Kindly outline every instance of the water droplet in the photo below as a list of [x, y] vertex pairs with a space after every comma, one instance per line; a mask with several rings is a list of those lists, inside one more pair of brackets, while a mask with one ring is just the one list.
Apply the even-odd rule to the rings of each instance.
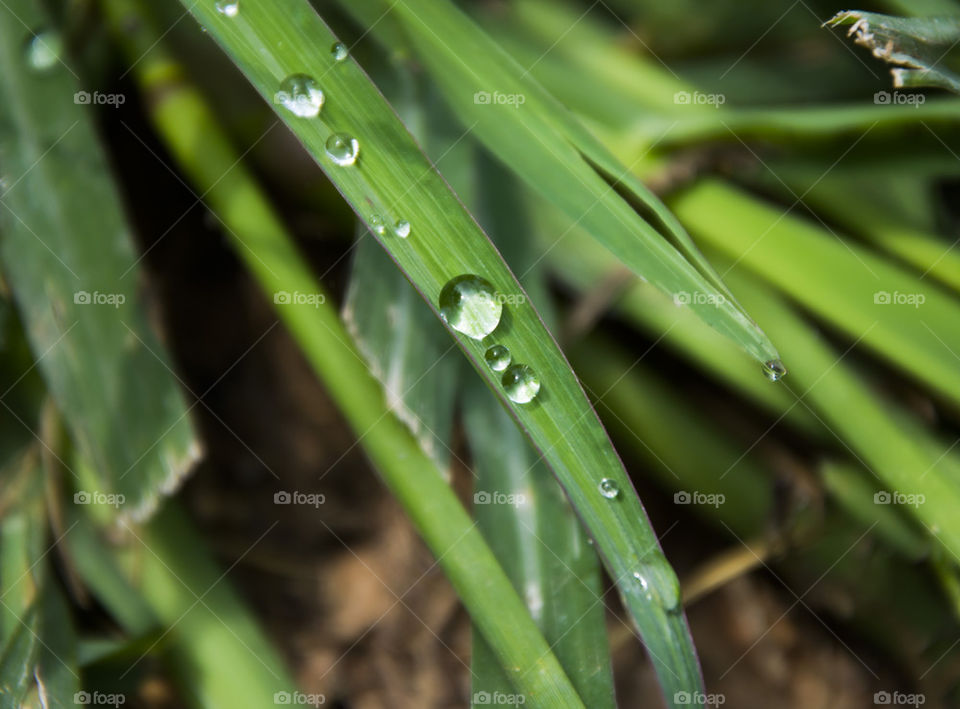
[[331, 48], [331, 54], [336, 62], [343, 62], [349, 55], [349, 51], [345, 45], [337, 41]]
[[239, 12], [239, 0], [218, 0], [216, 4], [216, 8], [219, 13], [229, 18], [232, 18], [237, 16]]
[[770, 360], [764, 364], [763, 370], [767, 378], [771, 381], [777, 381], [787, 374], [787, 370], [786, 369], [780, 360]]
[[634, 572], [633, 575], [634, 578], [638, 584], [642, 592], [648, 593], [649, 589], [649, 583], [645, 577], [639, 572]]
[[614, 480], [607, 478], [603, 478], [598, 485], [598, 489], [605, 498], [610, 499], [616, 498], [619, 494], [619, 488]]
[[348, 135], [341, 133], [335, 133], [328, 138], [325, 145], [327, 154], [338, 166], [350, 166], [355, 164], [358, 158], [359, 150], [359, 142], [354, 138]]
[[681, 608], [681, 592], [677, 576], [665, 558], [661, 554], [656, 557], [644, 562], [641, 570], [633, 573], [633, 577], [638, 584], [641, 592], [648, 601], [656, 602], [662, 609], [670, 613], [677, 613]]
[[496, 296], [496, 292], [491, 283], [476, 275], [466, 274], [451, 279], [442, 289], [439, 298], [440, 315], [450, 327], [474, 339], [481, 340], [494, 331], [500, 322], [502, 311], [502, 304]]
[[379, 214], [374, 214], [370, 216], [369, 221], [371, 229], [378, 235], [382, 236], [386, 234], [387, 227], [385, 219]]
[[27, 45], [27, 61], [31, 68], [38, 71], [45, 71], [51, 69], [59, 62], [63, 49], [62, 41], [57, 33], [50, 31], [42, 31], [32, 38]]
[[401, 220], [397, 222], [394, 228], [394, 234], [400, 238], [407, 238], [411, 231], [411, 226], [409, 222], [405, 220]]
[[508, 348], [502, 345], [494, 345], [487, 349], [484, 356], [487, 363], [493, 371], [503, 371], [508, 367], [512, 359], [511, 354]]
[[528, 365], [516, 364], [509, 367], [504, 373], [501, 381], [509, 398], [516, 403], [528, 403], [536, 397], [540, 389], [540, 379]]
[[299, 117], [306, 118], [312, 118], [317, 116], [322, 108], [325, 100], [325, 96], [319, 85], [312, 77], [302, 74], [294, 74], [284, 79], [275, 97], [275, 102]]

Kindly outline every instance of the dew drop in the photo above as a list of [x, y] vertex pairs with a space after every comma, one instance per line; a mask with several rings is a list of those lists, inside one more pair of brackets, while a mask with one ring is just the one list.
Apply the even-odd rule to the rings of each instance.
[[354, 165], [357, 161], [360, 147], [357, 139], [342, 133], [334, 133], [327, 140], [325, 146], [327, 154], [338, 166], [344, 167]]
[[62, 41], [57, 33], [49, 31], [42, 31], [35, 36], [27, 43], [26, 54], [27, 61], [31, 68], [37, 71], [45, 71], [51, 69], [59, 62], [63, 49]]
[[312, 118], [318, 115], [324, 104], [325, 96], [318, 83], [311, 77], [304, 74], [293, 74], [284, 79], [275, 95], [275, 103], [281, 105], [298, 117], [307, 118]]
[[501, 380], [508, 397], [516, 403], [527, 403], [531, 401], [537, 396], [540, 389], [540, 379], [528, 365], [516, 364], [509, 367], [504, 373]]
[[405, 220], [401, 220], [396, 223], [394, 230], [394, 234], [400, 238], [407, 238], [411, 231], [411, 226], [409, 222]]
[[617, 498], [620, 492], [619, 488], [614, 480], [607, 478], [603, 478], [598, 485], [598, 489], [603, 496], [608, 499], [612, 499]]
[[649, 592], [649, 583], [645, 577], [639, 572], [634, 572], [633, 577], [639, 586], [641, 591], [647, 593]]
[[496, 296], [496, 292], [492, 284], [477, 275], [465, 274], [451, 279], [442, 289], [439, 298], [440, 313], [445, 322], [454, 329], [474, 339], [481, 340], [495, 330], [500, 321], [502, 313], [502, 304]]
[[387, 230], [387, 223], [383, 216], [379, 214], [372, 214], [369, 219], [369, 223], [372, 231], [381, 236], [385, 235]]
[[216, 3], [216, 8], [218, 12], [226, 17], [231, 18], [236, 17], [239, 12], [239, 0], [218, 0]]
[[763, 365], [763, 370], [767, 378], [771, 381], [777, 381], [787, 374], [787, 370], [786, 369], [780, 360], [770, 360]]
[[331, 48], [331, 54], [336, 62], [341, 62], [347, 59], [349, 55], [349, 51], [345, 45], [337, 41]]
[[492, 370], [499, 372], [505, 370], [509, 365], [512, 359], [511, 354], [508, 348], [502, 345], [494, 345], [487, 349], [484, 356], [485, 360]]
[[633, 573], [634, 580], [639, 584], [640, 590], [648, 601], [655, 602], [665, 611], [669, 613], [678, 613], [681, 608], [681, 592], [679, 582], [675, 573], [665, 558], [661, 555], [643, 563], [641, 570]]

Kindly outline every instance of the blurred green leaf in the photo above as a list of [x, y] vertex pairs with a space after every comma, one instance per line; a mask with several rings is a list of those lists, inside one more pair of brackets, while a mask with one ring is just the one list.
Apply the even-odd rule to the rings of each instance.
[[0, 55], [5, 68], [0, 77], [0, 155], [6, 190], [0, 200], [0, 259], [23, 318], [36, 361], [76, 443], [93, 463], [99, 489], [90, 493], [124, 495], [123, 515], [147, 517], [163, 494], [176, 487], [197, 454], [185, 406], [163, 349], [149, 328], [137, 290], [138, 264], [110, 172], [93, 129], [88, 93], [78, 92], [79, 86], [63, 60], [39, 67], [32, 63], [28, 49], [48, 23], [40, 5], [29, 0], [11, 0], [0, 8]]

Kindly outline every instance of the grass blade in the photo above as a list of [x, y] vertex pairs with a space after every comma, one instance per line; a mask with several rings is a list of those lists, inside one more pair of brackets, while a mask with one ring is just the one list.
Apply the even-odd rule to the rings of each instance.
[[[451, 4], [406, 0], [393, 5], [420, 57], [464, 124], [488, 149], [547, 198], [572, 217], [634, 271], [668, 293], [699, 292], [725, 296], [722, 308], [693, 307], [710, 325], [727, 335], [763, 364], [779, 357], [766, 336], [753, 324], [673, 216], [652, 193], [623, 166], [551, 96], [533, 81], [503, 50]], [[515, 106], [488, 105], [498, 95], [513, 96]]]
[[143, 518], [154, 508], [161, 496], [176, 486], [196, 456], [194, 441], [180, 392], [163, 359], [162, 350], [148, 326], [136, 289], [136, 261], [118, 199], [86, 108], [73, 100], [79, 86], [63, 63], [39, 70], [29, 63], [24, 50], [36, 29], [47, 26], [41, 5], [27, 0], [12, 0], [0, 9], [0, 50], [5, 69], [0, 77], [0, 146], [6, 190], [0, 200], [0, 227], [4, 231], [0, 254], [39, 367], [71, 429], [73, 439], [95, 465], [97, 493], [124, 495], [123, 514]]
[[[701, 678], [686, 622], [679, 608], [678, 585], [619, 460], [575, 378], [529, 301], [520, 302], [523, 291], [498, 254], [424, 157], [375, 89], [352, 60], [337, 63], [330, 54], [316, 49], [333, 45], [335, 37], [308, 5], [297, 0], [282, 0], [268, 7], [251, 4], [231, 19], [218, 12], [212, 0], [205, 0], [188, 6], [210, 35], [219, 42], [263, 97], [272, 101], [287, 76], [298, 73], [319, 78], [328, 97], [321, 119], [300, 118], [278, 106], [281, 116], [368, 225], [373, 213], [384, 214], [389, 224], [405, 218], [413, 227], [409, 239], [399, 239], [386, 232], [379, 240], [436, 311], [439, 292], [454, 275], [481, 274], [501, 295], [515, 296], [508, 322], [495, 337], [540, 376], [544, 390], [529, 407], [506, 398], [501, 380], [483, 364], [484, 346], [479, 341], [458, 337], [456, 341], [542, 451], [598, 545], [647, 644], [669, 701], [677, 691], [701, 691]], [[332, 347], [325, 334], [343, 330], [322, 306], [310, 318], [299, 308], [284, 310], [290, 327], [319, 372], [336, 372], [337, 382], [326, 379], [335, 398], [360, 431], [372, 427], [395, 437], [373, 403], [357, 395], [355, 379], [370, 381], [362, 374], [346, 383], [343, 372], [356, 370], [353, 350], [342, 342]], [[358, 139], [364, 157], [351, 169], [339, 167], [325, 154], [325, 142], [335, 132], [347, 132]], [[285, 257], [272, 274], [253, 266], [275, 290], [312, 289], [313, 280]], [[451, 510], [441, 519], [414, 518], [421, 525], [431, 522], [424, 535], [439, 553], [446, 551], [438, 534], [443, 523], [460, 526], [459, 513]], [[416, 478], [392, 479], [388, 480], [404, 504], [416, 509], [425, 492], [409, 487]], [[371, 455], [382, 470], [392, 470], [395, 451], [378, 450]], [[603, 477], [621, 493], [614, 499], [604, 497], [597, 489]], [[467, 605], [479, 601], [477, 588], [457, 587]], [[420, 481], [429, 490], [439, 481]], [[475, 576], [464, 567], [462, 579]], [[438, 500], [451, 494], [437, 489]], [[276, 256], [264, 248], [258, 256]], [[501, 656], [505, 666], [516, 664]]]
[[960, 331], [953, 325], [960, 320], [960, 305], [942, 290], [857, 244], [841, 242], [819, 227], [750, 198], [736, 188], [707, 179], [671, 202], [685, 223], [709, 245], [724, 252], [734, 262], [757, 273], [823, 319], [841, 329], [953, 402], [960, 402], [960, 367], [956, 366], [960, 350]]

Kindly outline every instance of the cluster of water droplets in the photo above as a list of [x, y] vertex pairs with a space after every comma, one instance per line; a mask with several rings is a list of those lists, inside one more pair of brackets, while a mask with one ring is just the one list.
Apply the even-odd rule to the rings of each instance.
[[[473, 339], [480, 341], [492, 334], [501, 322], [504, 306], [492, 284], [482, 277], [472, 274], [463, 274], [448, 281], [442, 289], [439, 298], [440, 317], [453, 329]], [[488, 366], [495, 372], [502, 372], [501, 383], [507, 396], [516, 403], [525, 404], [534, 400], [539, 393], [541, 385], [539, 377], [531, 367], [525, 364], [513, 363], [513, 356], [509, 349], [501, 344], [493, 344], [485, 350], [484, 358]]]

